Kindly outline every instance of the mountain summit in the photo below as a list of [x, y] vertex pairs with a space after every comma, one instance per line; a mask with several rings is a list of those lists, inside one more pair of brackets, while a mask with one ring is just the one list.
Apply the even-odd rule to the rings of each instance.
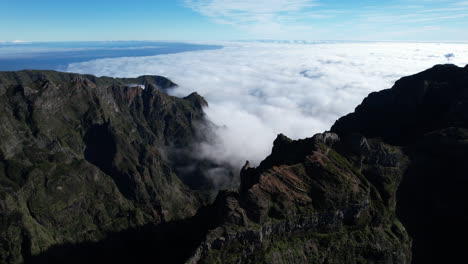
[[122, 79], [46, 71], [21, 71], [17, 72], [0, 72], [0, 116], [1, 120], [0, 133], [0, 262], [16, 263], [40, 253], [57, 244], [99, 240], [105, 238], [106, 234], [150, 223], [155, 224], [188, 217], [195, 214], [200, 205], [199, 198], [179, 180], [165, 156], [167, 147], [184, 147], [193, 142], [195, 135], [194, 123], [204, 119], [202, 108], [206, 103], [203, 98], [195, 93], [185, 98], [170, 97], [163, 91], [175, 85], [168, 79], [156, 76], [146, 76]]
[[202, 107], [208, 104], [196, 93], [184, 98], [171, 97], [162, 92], [175, 84], [164, 78], [147, 76], [134, 79], [119, 79], [53, 72], [31, 71], [0, 73], [1, 113], [0, 140], [0, 263], [31, 262], [35, 263], [132, 262], [183, 263], [396, 263], [466, 263], [466, 243], [459, 242], [467, 235], [468, 207], [465, 193], [468, 186], [468, 67], [462, 68], [452, 65], [438, 65], [426, 71], [398, 80], [392, 88], [370, 94], [354, 112], [339, 119], [329, 131], [297, 141], [280, 134], [274, 142], [271, 154], [255, 168], [247, 161], [240, 173], [240, 186], [236, 189], [220, 191], [213, 203], [207, 205], [197, 192], [187, 187], [167, 152], [169, 147], [183, 148], [198, 140], [195, 123], [205, 121]]
[[429, 263], [466, 262], [466, 244], [460, 241], [467, 235], [468, 208], [465, 192], [468, 186], [468, 66], [462, 68], [452, 65], [438, 65], [421, 73], [400, 79], [393, 88], [370, 94], [354, 112], [338, 120], [330, 131], [300, 140], [292, 140], [283, 135], [278, 135], [270, 155], [256, 168], [246, 168], [241, 171], [241, 186], [239, 192], [223, 192], [219, 196], [213, 212], [222, 212], [218, 224], [211, 230], [187, 263]]

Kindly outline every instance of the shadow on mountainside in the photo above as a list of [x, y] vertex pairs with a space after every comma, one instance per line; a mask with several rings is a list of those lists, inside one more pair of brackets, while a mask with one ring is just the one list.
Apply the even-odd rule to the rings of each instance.
[[452, 65], [437, 65], [432, 68], [417, 74], [402, 78], [390, 89], [372, 93], [356, 108], [355, 112], [341, 118], [332, 126], [332, 131], [342, 136], [354, 133], [358, 133], [370, 138], [382, 138], [385, 142], [405, 148], [410, 158], [411, 163], [398, 190], [397, 199], [397, 213], [408, 232], [413, 239], [413, 263], [421, 264], [436, 263], [467, 263], [467, 243], [463, 242], [468, 235], [468, 206], [466, 193], [468, 183], [468, 64], [463, 68]]
[[200, 244], [209, 229], [213, 228], [216, 224], [213, 217], [209, 218], [210, 214], [208, 208], [203, 208], [194, 217], [187, 219], [164, 223], [157, 225], [147, 225], [113, 233], [108, 234], [106, 238], [95, 242], [91, 241], [73, 244], [63, 244], [54, 246], [39, 255], [32, 256], [26, 259], [25, 263], [130, 263], [184, 263]]
[[413, 263], [467, 263], [468, 259], [466, 255], [467, 243], [463, 242], [468, 235], [466, 224], [468, 220], [468, 206], [466, 196], [466, 191], [468, 187], [468, 165], [466, 161], [468, 157], [468, 130], [459, 128], [449, 128], [444, 130], [431, 133], [425, 136], [414, 149], [411, 154], [412, 164], [403, 179], [398, 192], [398, 214], [413, 240]]

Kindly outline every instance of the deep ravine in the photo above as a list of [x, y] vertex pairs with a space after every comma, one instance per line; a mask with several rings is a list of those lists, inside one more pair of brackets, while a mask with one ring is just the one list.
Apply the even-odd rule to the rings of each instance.
[[181, 99], [169, 96], [163, 90], [175, 85], [165, 78], [148, 76], [131, 79], [110, 78], [42, 71], [0, 72], [1, 113], [0, 132], [0, 263], [84, 263], [89, 262], [194, 263], [465, 263], [467, 245], [460, 242], [467, 234], [468, 208], [465, 194], [468, 184], [468, 66], [437, 65], [426, 71], [398, 80], [392, 88], [370, 94], [354, 112], [341, 118], [326, 132], [302, 140], [293, 140], [278, 134], [270, 155], [256, 168], [245, 166], [241, 171], [239, 188], [220, 191], [213, 203], [208, 203], [193, 180], [189, 183], [178, 172], [166, 151], [169, 146], [182, 149], [200, 139], [193, 124], [204, 121], [203, 107], [207, 104], [197, 93]]

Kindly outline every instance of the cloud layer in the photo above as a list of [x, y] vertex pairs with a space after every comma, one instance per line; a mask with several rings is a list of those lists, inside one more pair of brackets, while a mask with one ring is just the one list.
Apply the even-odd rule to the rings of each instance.
[[310, 0], [259, 0], [255, 1], [241, 0], [180, 0], [185, 6], [216, 23], [231, 26], [244, 34], [243, 38], [257, 39], [276, 38], [301, 39], [305, 38], [359, 40], [466, 40], [468, 36], [466, 32], [468, 13], [468, 6], [465, 1], [451, 0], [410, 1], [406, 0], [386, 1], [332, 1]]
[[162, 75], [170, 78], [181, 86], [171, 91], [174, 95], [185, 96], [195, 90], [206, 98], [210, 105], [206, 110], [208, 117], [215, 123], [221, 126], [216, 132], [217, 137], [212, 144], [204, 143], [199, 146], [202, 156], [238, 167], [242, 166], [245, 160], [249, 160], [256, 165], [270, 153], [273, 141], [278, 133], [283, 133], [293, 138], [309, 137], [316, 133], [329, 129], [337, 118], [352, 111], [369, 92], [390, 88], [396, 80], [403, 76], [410, 75], [431, 67], [435, 64], [447, 63], [446, 54], [454, 53], [449, 62], [463, 66], [468, 63], [468, 44], [406, 43], [341, 43], [329, 44], [225, 43], [225, 48], [218, 50], [199, 51], [148, 57], [105, 59], [69, 65], [68, 71], [119, 77], [131, 77], [146, 74]]
[[301, 10], [308, 7], [313, 6], [314, 0], [256, 0], [258, 1], [240, 0], [184, 0], [185, 4], [189, 7], [209, 16], [235, 16], [241, 14], [267, 14]]
[[308, 10], [312, 7], [316, 5], [317, 0], [259, 0], [255, 1], [243, 0], [183, 0], [185, 6], [193, 10], [219, 24], [223, 24], [232, 25], [255, 36], [272, 36], [280, 34], [284, 36], [292, 31], [302, 31], [306, 29], [310, 30], [310, 27], [296, 21], [298, 17], [309, 17]]

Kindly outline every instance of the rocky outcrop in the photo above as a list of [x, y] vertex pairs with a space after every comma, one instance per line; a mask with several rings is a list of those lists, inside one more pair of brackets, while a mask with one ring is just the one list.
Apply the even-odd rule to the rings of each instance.
[[206, 239], [187, 263], [392, 263], [411, 263], [411, 241], [405, 229], [396, 216], [396, 193], [401, 177], [407, 166], [407, 157], [399, 148], [388, 145], [378, 140], [369, 140], [360, 148], [353, 152], [349, 146], [354, 145], [356, 138], [340, 139], [333, 133], [323, 133], [307, 139], [294, 141], [280, 134], [275, 141], [272, 154], [263, 161], [259, 167], [244, 170], [241, 175], [242, 183], [247, 180], [248, 184], [243, 184], [239, 192], [223, 192], [218, 198], [216, 211], [222, 212], [224, 223], [209, 232]]
[[[1, 83], [0, 162], [0, 262], [17, 262], [23, 259], [38, 263], [140, 262], [150, 259], [157, 263], [402, 263], [465, 263], [466, 243], [460, 242], [467, 235], [468, 205], [464, 194], [468, 186], [468, 67], [462, 68], [451, 65], [439, 65], [424, 72], [398, 80], [393, 88], [370, 94], [354, 112], [338, 120], [331, 130], [306, 139], [294, 140], [280, 134], [274, 142], [271, 154], [255, 169], [248, 161], [240, 171], [240, 188], [220, 192], [212, 204], [200, 208], [200, 200], [176, 176], [168, 145], [179, 151], [197, 137], [194, 125], [203, 119], [202, 107], [207, 103], [196, 93], [180, 100], [161, 93], [154, 78], [143, 77], [145, 88], [138, 87], [143, 81], [106, 78], [50, 72], [33, 72], [7, 73]], [[186, 166], [185, 160], [174, 162]]]
[[241, 186], [238, 192], [223, 192], [214, 205], [216, 212], [222, 212], [218, 218], [219, 225], [211, 230], [187, 263], [425, 263], [466, 262], [466, 245], [459, 239], [467, 234], [468, 213], [464, 191], [467, 187], [468, 168], [465, 161], [468, 157], [468, 67], [462, 68], [451, 65], [439, 65], [424, 72], [398, 80], [393, 88], [370, 94], [354, 112], [338, 120], [329, 132], [301, 140], [292, 140], [283, 135], [277, 137], [270, 155], [256, 168], [245, 167], [241, 171]]
[[405, 151], [410, 158], [411, 163], [398, 190], [398, 214], [413, 240], [414, 263], [459, 263], [468, 261], [464, 253], [467, 249], [466, 243], [460, 242], [460, 238], [468, 235], [468, 211], [465, 191], [468, 187], [468, 144], [468, 65], [463, 68], [452, 65], [437, 65], [430, 69], [412, 76], [406, 77], [396, 82], [392, 89], [370, 94], [356, 110], [355, 112], [339, 119], [331, 129], [342, 137], [357, 132], [367, 137], [378, 137], [394, 145], [405, 146]]
[[413, 143], [426, 133], [443, 128], [450, 127], [468, 128], [468, 106], [466, 102], [468, 95], [467, 86], [468, 82], [467, 67], [461, 68], [454, 65], [437, 65], [432, 68], [412, 76], [402, 78], [396, 82], [393, 88], [372, 93], [356, 108], [355, 112], [340, 118], [333, 126], [331, 130], [342, 136], [357, 132], [370, 137], [378, 137], [389, 143], [396, 145], [408, 145]]
[[184, 98], [171, 97], [162, 91], [175, 85], [171, 81], [162, 77], [149, 76], [127, 79], [112, 78], [44, 71], [0, 72], [0, 263], [15, 263], [28, 260], [32, 256], [43, 252], [53, 245], [103, 239], [110, 232], [115, 232], [148, 224], [155, 224], [192, 216], [200, 206], [199, 198], [180, 181], [166, 155], [168, 147], [182, 148], [194, 141], [196, 136], [193, 122], [203, 122], [203, 107], [207, 102], [196, 93]]

